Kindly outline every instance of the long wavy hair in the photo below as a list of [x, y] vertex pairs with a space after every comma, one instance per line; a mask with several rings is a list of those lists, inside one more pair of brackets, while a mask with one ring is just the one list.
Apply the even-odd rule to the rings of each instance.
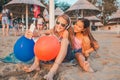
[[[57, 19], [61, 17], [67, 21], [67, 24], [66, 29], [69, 33], [69, 37], [68, 38], [70, 42], [71, 47], [73, 47], [73, 41], [74, 31], [72, 27], [71, 26], [71, 20], [69, 16], [65, 14], [58, 16]], [[56, 32], [55, 27], [55, 25], [53, 30], [55, 34], [58, 34], [58, 32]]]
[[91, 35], [90, 28], [90, 21], [87, 19], [81, 18], [83, 19], [77, 19], [83, 22], [84, 26], [84, 31], [82, 32], [84, 37], [84, 35], [85, 35], [89, 37], [90, 41], [91, 48], [92, 46], [95, 51], [96, 51], [94, 44], [95, 40], [96, 41], [92, 34]]

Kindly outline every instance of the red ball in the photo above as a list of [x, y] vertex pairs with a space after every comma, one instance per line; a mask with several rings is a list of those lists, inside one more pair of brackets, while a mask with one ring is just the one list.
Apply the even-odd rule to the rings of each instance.
[[60, 48], [60, 44], [58, 39], [54, 36], [43, 36], [39, 38], [36, 42], [34, 48], [34, 52], [36, 57], [40, 60], [45, 61], [49, 61], [55, 58], [56, 58], [57, 54], [58, 55]]

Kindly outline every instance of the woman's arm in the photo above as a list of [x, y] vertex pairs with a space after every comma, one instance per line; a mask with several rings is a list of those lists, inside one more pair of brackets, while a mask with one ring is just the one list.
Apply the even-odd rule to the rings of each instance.
[[[58, 56], [57, 56], [53, 65], [51, 69], [50, 70], [50, 71], [55, 72], [56, 72], [60, 64], [61, 64], [65, 57], [67, 53], [68, 43], [69, 45], [68, 36], [68, 32], [64, 32], [62, 41], [61, 42], [61, 46]], [[57, 63], [57, 67], [56, 65]]]
[[51, 80], [55, 74], [58, 68], [64, 59], [67, 53], [67, 48], [69, 43], [68, 38], [68, 32], [65, 32], [63, 36], [63, 38], [61, 42], [61, 46], [58, 56], [56, 58], [54, 63], [49, 72], [45, 77], [47, 80]]
[[94, 43], [93, 41], [94, 47], [95, 48], [92, 47], [85, 51], [85, 56], [88, 57], [90, 53], [98, 49], [99, 47], [98, 43], [95, 41]]
[[38, 31], [40, 32], [34, 31], [33, 33], [29, 30], [28, 29], [25, 33], [25, 37], [29, 39], [30, 39], [35, 36], [40, 36], [44, 34], [51, 34], [52, 32], [52, 30], [46, 30]]

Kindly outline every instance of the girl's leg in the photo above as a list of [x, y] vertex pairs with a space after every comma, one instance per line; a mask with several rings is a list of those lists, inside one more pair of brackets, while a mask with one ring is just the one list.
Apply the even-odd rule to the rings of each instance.
[[87, 72], [93, 72], [93, 70], [90, 66], [87, 60], [86, 62], [84, 56], [80, 53], [76, 53], [75, 56], [80, 66]]
[[2, 28], [2, 34], [4, 38], [5, 35], [5, 25], [3, 23]]
[[6, 36], [10, 35], [9, 34], [9, 24], [7, 24], [6, 27]]
[[38, 70], [36, 71], [40, 70], [39, 64], [39, 60], [36, 56], [34, 62], [30, 68], [26, 67], [24, 67], [24, 71], [27, 72], [31, 72], [35, 70]]

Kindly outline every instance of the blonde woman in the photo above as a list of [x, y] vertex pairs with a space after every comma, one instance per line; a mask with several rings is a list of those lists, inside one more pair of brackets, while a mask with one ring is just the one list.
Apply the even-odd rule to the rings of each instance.
[[[41, 30], [40, 34], [50, 34], [54, 35], [59, 39], [61, 46], [60, 50], [57, 57], [56, 58], [53, 64], [53, 65], [49, 71], [48, 74], [47, 74], [43, 77], [47, 80], [53, 80], [53, 78], [57, 71], [60, 65], [63, 61], [65, 59], [66, 55], [67, 55], [72, 53], [67, 53], [69, 43], [72, 47], [73, 43], [72, 44], [73, 40], [72, 42], [73, 36], [73, 30], [71, 26], [71, 22], [70, 18], [66, 15], [60, 15], [62, 16], [58, 16], [57, 20], [56, 18], [56, 23], [53, 29], [42, 31]], [[35, 56], [35, 59], [33, 64], [30, 68], [26, 67], [23, 69], [27, 72], [30, 72], [34, 70], [40, 70], [39, 64], [40, 66], [38, 58]], [[27, 38], [31, 38], [34, 34], [32, 32], [28, 31], [27, 31], [25, 35]]]

